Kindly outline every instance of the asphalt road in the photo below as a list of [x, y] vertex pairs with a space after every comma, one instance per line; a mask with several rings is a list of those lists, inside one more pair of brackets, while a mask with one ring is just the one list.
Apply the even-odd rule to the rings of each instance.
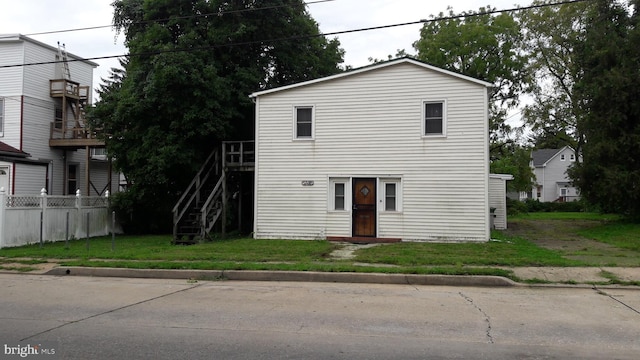
[[182, 280], [70, 277], [0, 274], [0, 359], [22, 359], [17, 355], [5, 355], [9, 348], [35, 346], [55, 351], [55, 355], [30, 355], [24, 358], [77, 359], [456, 359], [637, 359], [640, 352], [640, 290], [609, 289], [525, 288], [521, 287], [495, 288], [362, 284], [225, 281], [192, 283]]

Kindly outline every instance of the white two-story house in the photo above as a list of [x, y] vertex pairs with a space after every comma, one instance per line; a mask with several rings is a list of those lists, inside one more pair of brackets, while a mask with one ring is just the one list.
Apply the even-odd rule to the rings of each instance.
[[104, 155], [104, 143], [96, 137], [96, 132], [88, 128], [85, 119], [85, 110], [91, 104], [93, 71], [97, 64], [66, 52], [63, 48], [51, 46], [22, 35], [0, 35], [0, 186], [9, 194], [39, 194], [43, 188], [51, 195], [75, 194], [79, 188], [83, 195], [103, 195], [107, 190], [111, 192], [118, 191], [118, 174], [112, 170], [111, 164]]
[[255, 238], [275, 238], [390, 241], [486, 241], [490, 238], [488, 127], [488, 91], [492, 84], [445, 70], [408, 58], [402, 58], [319, 79], [258, 92], [251, 95], [256, 105], [254, 233]]
[[541, 149], [532, 151], [531, 164], [536, 178], [534, 186], [532, 190], [532, 198], [544, 202], [558, 201], [563, 202], [576, 201], [580, 199], [580, 195], [578, 189], [573, 186], [567, 174], [568, 168], [576, 162], [576, 152], [569, 145], [559, 149]]

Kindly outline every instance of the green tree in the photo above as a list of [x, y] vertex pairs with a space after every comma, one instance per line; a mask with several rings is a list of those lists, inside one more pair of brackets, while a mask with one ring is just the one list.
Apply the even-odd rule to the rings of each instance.
[[590, 9], [583, 41], [577, 44], [574, 59], [581, 76], [574, 88], [583, 114], [578, 117], [577, 131], [584, 140], [580, 147], [583, 161], [579, 162], [571, 169], [570, 174], [586, 199], [604, 211], [620, 213], [635, 217], [640, 216], [640, 89], [640, 46], [639, 1], [631, 1], [635, 12], [631, 14], [626, 6], [615, 1], [595, 0]]
[[[530, 54], [529, 72], [535, 75], [535, 81], [531, 82], [529, 91], [532, 101], [523, 108], [522, 117], [533, 133], [532, 140], [536, 147], [560, 148], [567, 145], [577, 148], [578, 138], [576, 123], [579, 110], [575, 99], [573, 88], [577, 75], [573, 60], [573, 46], [580, 41], [586, 24], [586, 15], [587, 3], [573, 3], [553, 6], [547, 6], [530, 9], [517, 13], [525, 35], [524, 50]], [[557, 2], [549, 0], [535, 0], [533, 5], [543, 5]]]
[[493, 156], [490, 166], [491, 173], [506, 174], [510, 174], [514, 176], [514, 180], [506, 182], [508, 191], [524, 192], [531, 191], [532, 187], [532, 180], [535, 176], [530, 165], [531, 157], [531, 149], [512, 143], [510, 143], [500, 147], [500, 152]]
[[496, 9], [489, 6], [480, 8], [477, 12], [469, 11], [456, 14], [448, 7], [448, 14], [441, 13], [436, 16], [431, 15], [430, 20], [424, 24], [420, 33], [420, 39], [413, 44], [417, 52], [417, 58], [433, 65], [492, 83], [495, 85], [491, 92], [490, 119], [491, 141], [497, 145], [510, 134], [511, 128], [504, 122], [508, 109], [516, 107], [519, 102], [519, 96], [529, 85], [529, 76], [525, 70], [528, 57], [522, 50], [523, 38], [518, 21], [510, 13], [486, 14]]
[[124, 66], [126, 74], [116, 73], [100, 90], [101, 99], [89, 116], [93, 126], [105, 130], [107, 152], [114, 157], [116, 168], [123, 172], [131, 184], [130, 190], [120, 196], [123, 207], [137, 224], [170, 224], [170, 210], [179, 194], [186, 186], [202, 162], [222, 139], [248, 139], [253, 137], [254, 105], [247, 96], [255, 91], [338, 73], [344, 55], [337, 39], [328, 40], [319, 35], [318, 25], [309, 14], [303, 0], [189, 0], [185, 1], [163, 0], [115, 0], [114, 4], [114, 27], [124, 34], [130, 56]]

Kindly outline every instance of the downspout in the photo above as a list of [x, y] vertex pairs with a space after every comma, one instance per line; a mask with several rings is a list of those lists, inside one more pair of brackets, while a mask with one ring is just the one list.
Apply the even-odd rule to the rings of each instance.
[[85, 150], [86, 154], [85, 155], [85, 177], [86, 193], [85, 191], [86, 196], [90, 196], [90, 147], [86, 145]]
[[[20, 129], [19, 146], [19, 150], [24, 152], [23, 147], [23, 133], [24, 111], [24, 95], [21, 95], [20, 106]], [[12, 163], [11, 186], [11, 194], [15, 194], [16, 174], [16, 163], [14, 162]]]
[[20, 131], [19, 150], [24, 152], [23, 147], [23, 131], [24, 111], [24, 95], [21, 95], [20, 110]]
[[68, 168], [67, 157], [67, 152], [64, 148], [62, 151], [63, 153], [62, 157], [63, 161], [63, 167], [62, 171], [63, 177], [62, 190], [62, 194], [66, 195], [72, 193], [70, 192], [75, 190], [73, 189], [67, 189], [68, 184], [67, 177]]

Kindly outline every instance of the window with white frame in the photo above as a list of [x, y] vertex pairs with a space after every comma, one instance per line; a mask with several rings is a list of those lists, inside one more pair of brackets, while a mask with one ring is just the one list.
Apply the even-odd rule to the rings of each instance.
[[381, 179], [381, 188], [383, 193], [381, 198], [382, 202], [382, 211], [389, 212], [397, 212], [401, 211], [401, 204], [400, 179]]
[[575, 154], [570, 154], [570, 161], [575, 161]]
[[331, 178], [329, 184], [330, 182], [329, 201], [329, 211], [345, 211], [349, 210], [350, 202], [350, 193], [349, 178]]
[[442, 136], [446, 135], [446, 101], [423, 101], [423, 136]]
[[565, 154], [561, 154], [560, 159], [561, 161], [565, 161]]
[[313, 139], [314, 135], [314, 106], [295, 106], [294, 109], [294, 139]]

